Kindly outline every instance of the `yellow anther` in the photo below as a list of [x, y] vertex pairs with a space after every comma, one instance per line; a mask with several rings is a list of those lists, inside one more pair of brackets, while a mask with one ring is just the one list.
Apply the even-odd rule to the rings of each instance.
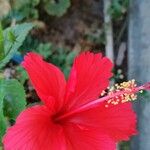
[[[134, 78], [133, 80], [127, 81], [129, 82], [124, 82], [120, 84], [115, 84], [114, 86], [106, 88], [108, 89], [108, 91], [107, 95], [111, 96], [118, 92], [125, 91], [125, 93], [115, 97], [107, 101], [107, 105], [113, 104], [111, 105], [116, 105], [120, 103], [124, 103], [129, 101], [133, 101], [137, 99], [137, 97], [134, 93], [133, 90], [136, 86]], [[144, 91], [140, 91], [141, 94]]]
[[101, 93], [101, 96], [104, 96], [106, 93], [107, 92], [103, 90]]

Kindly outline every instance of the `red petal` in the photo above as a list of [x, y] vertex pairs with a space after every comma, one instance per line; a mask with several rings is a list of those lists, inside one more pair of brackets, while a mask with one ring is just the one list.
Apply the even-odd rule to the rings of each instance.
[[99, 96], [103, 89], [104, 90], [105, 90], [109, 83], [109, 79], [112, 75], [111, 71], [112, 69], [112, 64], [108, 58], [104, 57], [103, 58], [101, 54], [95, 54], [89, 52], [83, 53], [76, 58], [73, 65], [70, 75], [67, 85], [66, 101], [67, 103], [66, 107], [73, 108], [74, 108], [78, 107], [99, 97]]
[[98, 107], [82, 112], [73, 117], [73, 115], [71, 121], [77, 124], [80, 124], [87, 127], [93, 128], [98, 131], [96, 132], [100, 132], [104, 133], [110, 137], [115, 141], [126, 140], [128, 140], [130, 136], [134, 135], [137, 133], [136, 128], [136, 115], [133, 111], [132, 108], [131, 103], [126, 103], [120, 104], [106, 108], [104, 104], [104, 103]]
[[50, 105], [55, 104], [55, 108], [58, 109], [62, 106], [65, 89], [66, 83], [63, 73], [55, 66], [46, 62], [42, 60], [42, 57], [37, 54], [33, 53], [29, 53], [25, 56], [24, 61], [22, 64], [27, 71], [32, 82], [32, 83], [36, 90], [39, 96], [42, 100], [47, 106], [52, 106]]
[[3, 140], [5, 150], [53, 150], [66, 150], [65, 136], [64, 136], [62, 127], [59, 125], [53, 124], [50, 117], [50, 111], [44, 106], [35, 106], [37, 107], [32, 107], [27, 109], [21, 113], [17, 120], [15, 125], [13, 127], [9, 128]]
[[67, 149], [70, 150], [116, 150], [116, 144], [109, 136], [104, 134], [101, 132], [97, 132], [97, 131], [90, 128], [87, 128], [87, 129], [77, 124], [69, 123], [71, 124], [67, 124], [64, 130], [68, 140], [67, 143]]

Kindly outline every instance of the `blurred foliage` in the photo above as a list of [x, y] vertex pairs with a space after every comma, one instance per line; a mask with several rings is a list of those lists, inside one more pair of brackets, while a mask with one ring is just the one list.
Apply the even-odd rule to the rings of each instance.
[[53, 46], [52, 43], [48, 42], [50, 43], [39, 43], [36, 48], [35, 51], [36, 52], [40, 54], [46, 59], [48, 59], [52, 54], [52, 50]]
[[70, 6], [70, 0], [44, 0], [44, 7], [46, 12], [50, 15], [58, 16], [59, 17], [63, 15]]
[[0, 39], [3, 39], [4, 36], [4, 40], [1, 40], [1, 44], [4, 49], [3, 48], [4, 53], [3, 51], [4, 54], [0, 54], [3, 55], [3, 59], [2, 57], [0, 63], [0, 68], [1, 68], [6, 65], [13, 56], [17, 51], [22, 44], [26, 37], [29, 31], [32, 29], [33, 25], [29, 23], [24, 23], [24, 24], [13, 26], [15, 27], [10, 27], [4, 30], [3, 33], [0, 34], [1, 38]]
[[11, 3], [12, 8], [11, 13], [12, 17], [19, 21], [19, 20], [26, 19], [37, 19], [38, 17], [38, 10], [36, 8], [37, 5], [39, 4], [40, 0], [12, 0]]
[[6, 128], [6, 123], [5, 118], [3, 114], [3, 105], [4, 93], [4, 89], [0, 88], [0, 146], [1, 144], [2, 136], [4, 135]]
[[25, 92], [23, 87], [17, 80], [13, 79], [9, 80], [4, 80], [3, 83], [2, 88], [4, 88], [4, 93], [5, 95], [3, 105], [4, 103], [4, 115], [11, 119], [15, 120], [18, 115], [25, 107], [26, 103], [25, 96]]
[[4, 39], [3, 30], [1, 24], [0, 25], [0, 62], [4, 57]]
[[103, 27], [102, 29], [98, 29], [92, 32], [85, 35], [85, 39], [90, 42], [93, 43], [98, 44], [102, 43], [100, 44], [105, 44], [105, 33]]
[[28, 78], [28, 76], [26, 72], [22, 66], [17, 66], [16, 69], [16, 77], [21, 84], [24, 85], [25, 82]]
[[66, 77], [68, 76], [71, 66], [73, 62], [74, 57], [78, 54], [78, 51], [73, 51], [67, 48], [63, 47], [58, 47], [54, 44], [50, 42], [44, 43], [41, 42], [37, 39], [36, 39], [29, 35], [24, 42], [20, 49], [25, 50], [27, 50], [23, 53], [27, 52], [31, 51], [31, 50], [42, 55], [45, 59], [51, 63], [52, 63], [61, 68], [61, 69], [64, 73]]
[[7, 15], [9, 12], [11, 8], [10, 5], [11, 4], [7, 1], [9, 0], [0, 0], [0, 19]]
[[19, 113], [25, 108], [26, 104], [25, 96], [25, 92], [23, 87], [17, 80], [13, 79], [9, 80], [3, 80], [5, 79], [1, 80], [0, 81], [0, 123], [1, 121], [0, 126], [0, 142], [1, 144], [1, 139], [5, 132], [10, 119], [15, 120]]
[[[0, 18], [5, 18], [6, 23], [11, 22], [14, 18], [16, 22], [17, 21], [21, 21], [30, 20], [28, 21], [34, 20], [38, 20], [39, 16], [39, 11], [40, 13], [41, 9], [47, 13], [48, 15], [55, 16], [59, 17], [66, 13], [67, 10], [70, 6], [71, 5], [70, 0], [8, 0], [10, 1], [4, 0], [0, 0], [0, 9], [2, 12], [0, 11]], [[2, 8], [6, 7], [5, 12], [4, 9], [1, 9], [2, 6]], [[40, 8], [39, 6], [40, 4]], [[9, 16], [8, 14], [9, 12]]]
[[130, 142], [128, 141], [126, 142], [125, 140], [123, 143], [122, 141], [119, 145], [119, 150], [130, 150], [130, 146], [129, 148]]
[[122, 19], [123, 15], [127, 12], [129, 4], [129, 0], [112, 0], [112, 2], [111, 6], [109, 10], [109, 12], [114, 20]]

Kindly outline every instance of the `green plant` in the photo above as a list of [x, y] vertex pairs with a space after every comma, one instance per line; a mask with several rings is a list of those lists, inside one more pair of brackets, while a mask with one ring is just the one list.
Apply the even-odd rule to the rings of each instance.
[[70, 6], [70, 0], [44, 0], [44, 8], [46, 12], [50, 15], [58, 16], [59, 17], [63, 15], [67, 10]]
[[[39, 11], [43, 10], [47, 12], [48, 15], [56, 16], [59, 17], [63, 15], [67, 10], [70, 6], [70, 0], [38, 0], [13, 0], [11, 4], [12, 8], [9, 17], [13, 19], [14, 17], [16, 21], [29, 20], [34, 19], [38, 19], [39, 17]], [[38, 6], [40, 3], [40, 9]]]
[[16, 69], [16, 77], [21, 84], [24, 85], [25, 82], [28, 78], [28, 76], [26, 72], [21, 66], [17, 66]]
[[52, 43], [41, 43], [36, 47], [35, 52], [37, 52], [42, 55], [45, 59], [48, 59], [52, 54], [52, 50], [53, 46]]
[[24, 109], [26, 105], [25, 94], [23, 87], [18, 81], [14, 79], [8, 80], [1, 79], [0, 82], [0, 132], [0, 142], [1, 144], [1, 140], [6, 130], [6, 129], [10, 122], [8, 121], [11, 120], [11, 119], [15, 121], [16, 118], [19, 113]]
[[99, 43], [105, 44], [105, 40], [104, 29], [103, 28], [92, 32], [85, 35], [85, 39], [90, 42], [97, 44], [101, 44]]
[[129, 0], [113, 0], [111, 6], [109, 10], [110, 15], [111, 13], [112, 18], [116, 20], [117, 19], [121, 19], [121, 18], [126, 11], [127, 11], [129, 4]]
[[119, 145], [119, 149], [122, 150], [130, 150], [130, 142], [128, 141], [124, 142], [121, 142]]
[[[14, 122], [18, 114], [24, 109], [26, 105], [25, 92], [23, 87], [16, 79], [12, 79], [6, 80], [2, 74], [0, 77], [0, 144], [1, 146], [1, 141], [4, 134], [7, 128], [11, 123], [12, 121]], [[2, 69], [9, 61], [17, 51], [22, 44], [26, 37], [29, 31], [32, 29], [33, 25], [29, 23], [23, 23], [25, 24], [15, 25], [17, 26], [7, 28], [4, 31], [0, 25], [0, 68], [2, 71]]]
[[1, 56], [0, 63], [0, 68], [1, 68], [6, 65], [13, 56], [17, 51], [22, 44], [26, 37], [29, 31], [32, 29], [33, 25], [29, 23], [25, 23], [23, 24], [17, 25], [13, 27], [10, 27], [6, 29], [3, 32], [1, 28], [0, 30], [0, 49], [1, 47], [0, 56]]
[[12, 4], [12, 17], [14, 17], [18, 20], [27, 19], [37, 19], [38, 17], [38, 10], [36, 8], [37, 5], [39, 4], [40, 0], [14, 0]]
[[4, 56], [4, 37], [2, 27], [0, 23], [0, 60], [2, 60]]

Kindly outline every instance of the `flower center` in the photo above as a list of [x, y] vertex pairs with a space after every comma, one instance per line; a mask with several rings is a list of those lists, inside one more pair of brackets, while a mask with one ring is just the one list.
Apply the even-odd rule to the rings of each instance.
[[[106, 88], [108, 89], [107, 95], [111, 97], [112, 96], [116, 94], [114, 93], [122, 92], [123, 92], [123, 93], [107, 100], [106, 103], [105, 107], [108, 107], [110, 105], [116, 105], [120, 103], [123, 103], [136, 100], [137, 98], [137, 96], [135, 92], [135, 89], [137, 86], [134, 79], [127, 82], [124, 82], [120, 84], [115, 84], [114, 86]], [[102, 91], [101, 96], [103, 96], [107, 93], [104, 91]], [[144, 90], [140, 90], [140, 93], [144, 92], [142, 91]]]
[[59, 125], [63, 123], [65, 121], [61, 119], [60, 118], [59, 120], [60, 116], [63, 116], [61, 115], [65, 113], [59, 112], [57, 113], [52, 116], [52, 120], [55, 124], [59, 124]]

